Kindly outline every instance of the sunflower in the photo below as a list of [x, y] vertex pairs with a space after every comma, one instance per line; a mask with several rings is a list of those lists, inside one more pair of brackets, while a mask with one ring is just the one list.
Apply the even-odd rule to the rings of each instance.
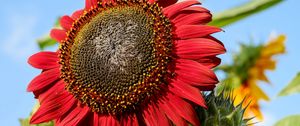
[[230, 74], [225, 80], [229, 83], [235, 85], [233, 88], [233, 94], [234, 104], [237, 105], [243, 101], [245, 107], [247, 105], [246, 114], [249, 118], [255, 116], [257, 119], [262, 120], [263, 116], [260, 110], [259, 101], [262, 100], [268, 101], [270, 99], [258, 85], [258, 81], [263, 81], [267, 83], [270, 83], [265, 73], [266, 70], [275, 70], [276, 66], [276, 62], [272, 57], [276, 55], [285, 53], [285, 48], [284, 44], [285, 40], [285, 35], [280, 35], [275, 38], [270, 40], [266, 45], [243, 45], [240, 54], [236, 55], [234, 61], [235, 63], [229, 67], [229, 66], [222, 68]]
[[56, 125], [65, 125], [69, 126], [80, 125], [89, 125], [93, 126], [104, 125], [120, 125], [124, 126], [149, 125], [161, 125], [165, 126], [174, 124], [180, 126], [189, 124], [200, 125], [193, 106], [207, 107], [200, 91], [212, 90], [219, 81], [211, 69], [220, 64], [220, 59], [215, 56], [225, 52], [224, 45], [210, 34], [222, 31], [218, 28], [204, 25], [211, 20], [211, 14], [207, 9], [200, 7], [200, 3], [195, 0], [186, 1], [178, 3], [174, 0], [87, 0], [85, 8], [74, 12], [71, 16], [64, 16], [59, 20], [63, 29], [52, 29], [50, 34], [52, 38], [58, 41], [60, 45], [56, 52], [40, 52], [33, 55], [29, 58], [28, 63], [37, 69], [42, 69], [42, 73], [33, 79], [28, 87], [28, 91], [32, 91], [40, 103], [40, 107], [31, 118], [30, 123], [34, 124], [54, 120]]

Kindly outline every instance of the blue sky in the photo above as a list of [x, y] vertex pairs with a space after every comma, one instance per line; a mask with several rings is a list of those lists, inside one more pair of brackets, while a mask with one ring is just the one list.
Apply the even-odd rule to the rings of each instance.
[[[36, 39], [48, 33], [57, 17], [66, 14], [71, 14], [73, 10], [83, 7], [84, 0], [76, 0], [72, 1], [64, 0], [29, 0], [23, 1], [11, 0], [9, 1], [1, 0], [0, 9], [0, 39], [0, 77], [1, 81], [0, 96], [0, 124], [6, 126], [19, 126], [18, 118], [27, 117], [33, 106], [35, 101], [31, 93], [26, 92], [26, 86], [34, 76], [38, 75], [40, 71], [32, 68], [27, 63], [27, 58], [34, 53], [39, 51], [38, 47], [36, 43]], [[287, 48], [287, 54], [277, 57], [278, 61], [278, 65], [276, 71], [266, 72], [272, 84], [271, 85], [265, 84], [260, 85], [267, 93], [271, 98], [272, 102], [262, 102], [262, 107], [265, 117], [265, 121], [257, 124], [259, 126], [267, 126], [271, 125], [279, 119], [291, 114], [300, 114], [300, 109], [298, 109], [300, 104], [300, 95], [294, 95], [286, 97], [277, 97], [278, 92], [300, 71], [300, 59], [298, 55], [300, 52], [299, 48], [300, 44], [298, 40], [300, 24], [299, 10], [300, 1], [294, 0], [286, 0], [281, 4], [271, 9], [259, 14], [253, 16], [228, 27], [224, 28], [225, 32], [216, 34], [219, 39], [223, 41], [229, 53], [221, 56], [224, 63], [230, 62], [230, 53], [238, 51], [238, 42], [247, 42], [252, 38], [257, 42], [265, 42], [269, 37], [271, 33], [282, 33], [287, 35], [288, 39], [286, 44]], [[207, 7], [213, 12], [218, 12], [242, 3], [248, 0], [205, 0], [203, 6]]]

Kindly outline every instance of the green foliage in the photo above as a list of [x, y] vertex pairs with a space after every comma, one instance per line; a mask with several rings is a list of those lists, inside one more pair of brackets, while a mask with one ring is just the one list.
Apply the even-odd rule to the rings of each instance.
[[284, 96], [297, 93], [300, 93], [300, 71], [295, 78], [279, 93], [279, 96]]
[[[232, 89], [237, 87], [241, 85], [248, 77], [248, 72], [250, 68], [254, 65], [256, 60], [260, 56], [261, 48], [262, 50], [262, 45], [258, 45], [248, 44], [250, 45], [241, 44], [240, 48], [240, 52], [233, 55], [233, 62], [232, 64], [222, 65], [215, 69], [217, 70], [221, 70], [225, 72], [226, 72], [226, 77], [224, 81], [222, 82], [226, 84], [226, 88]], [[228, 82], [228, 86], [227, 84]]]
[[44, 50], [45, 48], [53, 46], [57, 43], [54, 39], [50, 38], [50, 36], [48, 35], [44, 37], [37, 40], [39, 48], [41, 49], [39, 50]]
[[[44, 50], [45, 48], [53, 46], [57, 44], [57, 42], [48, 35], [50, 34], [48, 34], [43, 37], [38, 39], [37, 42], [40, 49], [40, 50]], [[59, 28], [60, 26], [59, 20], [61, 19], [58, 18], [54, 26], [55, 27]]]
[[279, 121], [274, 125], [277, 126], [300, 126], [300, 115], [294, 115], [286, 117], [285, 118]]
[[205, 96], [205, 98], [207, 103], [207, 109], [205, 109], [201, 107], [196, 108], [197, 114], [198, 112], [198, 117], [200, 118], [201, 126], [222, 126], [220, 125], [227, 126], [246, 126], [249, 120], [252, 120], [250, 119], [244, 119], [244, 116], [245, 108], [241, 107], [243, 102], [236, 106], [234, 106], [233, 102], [230, 97], [229, 95], [225, 97], [225, 92], [223, 92], [219, 95], [215, 95], [214, 92], [213, 92]]
[[214, 15], [213, 20], [213, 21], [208, 24], [210, 25], [216, 26], [220, 27], [223, 27], [234, 23], [252, 15], [267, 9], [283, 1], [284, 0], [250, 0], [249, 2], [244, 4], [222, 12]]

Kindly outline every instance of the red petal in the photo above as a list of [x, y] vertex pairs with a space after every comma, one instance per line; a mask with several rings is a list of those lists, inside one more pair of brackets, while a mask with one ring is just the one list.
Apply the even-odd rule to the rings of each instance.
[[174, 113], [174, 109], [169, 103], [168, 105], [168, 100], [170, 100], [166, 98], [164, 101], [164, 103], [160, 103], [159, 105], [159, 109], [164, 112], [165, 112], [166, 116], [171, 120], [172, 120], [173, 123], [178, 126], [187, 126], [187, 124], [175, 111]]
[[153, 126], [170, 126], [170, 124], [167, 118], [163, 112], [159, 110], [157, 106], [152, 104], [151, 103], [148, 107], [148, 108], [147, 112], [143, 112], [145, 113], [145, 117], [148, 121], [149, 120], [150, 125]]
[[49, 121], [57, 118], [61, 116], [65, 113], [74, 105], [76, 100], [73, 98], [74, 97], [66, 92], [55, 98], [54, 99], [48, 100], [49, 101], [43, 103], [37, 111], [38, 112], [35, 112], [30, 121], [30, 124], [36, 124]]
[[75, 20], [76, 20], [82, 15], [83, 15], [84, 10], [78, 10], [74, 12], [71, 17], [72, 18]]
[[96, 7], [97, 5], [97, 0], [84, 0], [86, 1], [85, 4], [85, 9], [88, 10], [93, 7]]
[[169, 90], [175, 94], [181, 97], [189, 100], [203, 107], [206, 107], [204, 98], [202, 96], [200, 92], [200, 90], [198, 90], [198, 89], [187, 84], [182, 81], [178, 80], [171, 82], [171, 86], [169, 86]]
[[163, 13], [169, 18], [171, 18], [183, 9], [193, 5], [199, 4], [201, 3], [195, 0], [188, 0], [190, 1], [185, 1], [175, 4], [174, 4], [163, 9]]
[[170, 124], [168, 120], [164, 114], [165, 113], [163, 113], [156, 108], [156, 105], [150, 104], [149, 104], [147, 108], [148, 109], [145, 109], [143, 113], [145, 121], [147, 126], [169, 126]]
[[[106, 117], [103, 115], [99, 115], [98, 113], [94, 112], [94, 116], [93, 123], [94, 121], [93, 126], [101, 126], [102, 118]], [[103, 116], [105, 117], [102, 117]]]
[[43, 72], [32, 80], [28, 86], [27, 89], [27, 91], [34, 91], [39, 90], [46, 87], [54, 82], [59, 79], [60, 74], [60, 70], [57, 68], [53, 68], [55, 69], [46, 70], [48, 71]]
[[199, 126], [200, 125], [199, 123], [199, 119], [198, 121], [197, 115], [192, 105], [188, 103], [182, 99], [174, 95], [169, 94], [171, 95], [167, 96], [169, 97], [169, 105], [171, 105], [178, 114], [195, 126]]
[[201, 58], [210, 56], [214, 56], [225, 53], [226, 51], [224, 47], [224, 46], [217, 42], [210, 39], [202, 38], [192, 38], [194, 39], [181, 40], [175, 41], [176, 55], [180, 58], [187, 59], [191, 59], [196, 60]]
[[120, 125], [117, 119], [112, 116], [109, 116], [107, 119], [107, 125], [110, 126], [119, 126]]
[[205, 85], [207, 86], [202, 86], [197, 88], [200, 89], [202, 91], [210, 91], [215, 90], [213, 89], [217, 86], [215, 85]]
[[190, 14], [195, 13], [210, 13], [210, 11], [202, 7], [198, 6], [193, 6], [183, 9], [171, 18], [169, 19], [173, 20], [176, 19], [181, 18]]
[[184, 11], [188, 11], [202, 13], [200, 12], [205, 13], [209, 13], [211, 12], [207, 9], [199, 6], [194, 6], [187, 8], [183, 9]]
[[149, 3], [153, 4], [156, 0], [148, 0]]
[[165, 117], [165, 113], [164, 115], [160, 110], [159, 112], [159, 108], [153, 107], [153, 111], [155, 111], [156, 112], [158, 124], [161, 124], [163, 126], [170, 126], [170, 124], [166, 116]]
[[90, 111], [90, 110], [87, 106], [81, 107], [78, 106], [74, 109], [69, 113], [68, 112], [65, 118], [64, 118], [58, 126], [75, 126], [81, 122], [81, 121], [85, 119], [85, 118], [88, 114]]
[[72, 18], [66, 15], [64, 16], [62, 16], [60, 20], [60, 23], [62, 27], [66, 30], [70, 30], [74, 21]]
[[92, 126], [119, 126], [119, 124], [116, 118], [115, 118], [111, 116], [103, 115], [99, 115], [98, 113], [94, 113], [94, 125]]
[[214, 37], [213, 38], [210, 34], [209, 36], [203, 37], [204, 38], [210, 39], [216, 42], [217, 42], [223, 46], [225, 45], [220, 41]]
[[132, 119], [132, 126], [139, 126], [138, 120], [135, 114], [134, 117]]
[[213, 26], [199, 25], [183, 25], [176, 28], [178, 29], [175, 29], [175, 34], [178, 36], [175, 36], [176, 38], [183, 39], [200, 38], [203, 37], [210, 35], [210, 34], [222, 31], [221, 29]]
[[61, 81], [56, 82], [52, 87], [42, 93], [38, 96], [39, 101], [41, 104], [45, 101], [46, 101], [50, 99], [54, 99], [52, 98], [58, 97], [62, 94], [65, 93], [65, 85], [63, 80], [59, 80]]
[[88, 112], [88, 113], [85, 117], [85, 118], [80, 121], [81, 122], [76, 125], [80, 126], [94, 126], [94, 119], [93, 121], [94, 112]]
[[152, 106], [148, 105], [147, 109], [144, 109], [143, 114], [145, 122], [147, 126], [158, 126], [158, 124], [156, 120], [157, 120], [157, 116], [156, 113], [153, 112]]
[[179, 60], [181, 59], [177, 60], [175, 73], [177, 74], [176, 79], [180, 80], [188, 84], [195, 86], [200, 86], [214, 85], [219, 82], [216, 76], [213, 71], [204, 66], [199, 63], [195, 61], [189, 60]]
[[109, 3], [115, 4], [115, 0], [102, 0], [102, 4], [104, 7], [108, 5], [106, 4], [111, 4]]
[[57, 29], [52, 29], [50, 32], [51, 39], [52, 38], [56, 40], [56, 41], [61, 42], [65, 40], [67, 36], [66, 33], [66, 31], [65, 30]]
[[108, 126], [107, 123], [107, 116], [105, 115], [99, 115], [98, 113], [94, 112], [94, 126]]
[[214, 68], [220, 64], [221, 63], [221, 59], [217, 57], [213, 56], [208, 56], [210, 57], [206, 57], [198, 59], [197, 62], [198, 62], [205, 66], [209, 68]]
[[40, 52], [35, 54], [30, 57], [29, 56], [28, 62], [30, 65], [38, 69], [50, 69], [59, 67], [58, 60], [59, 60], [58, 55], [58, 53], [56, 52], [48, 52], [44, 51], [46, 52]]
[[157, 0], [159, 5], [163, 7], [166, 7], [176, 3], [178, 0]]
[[183, 25], [196, 25], [205, 24], [211, 21], [212, 19], [211, 20], [212, 15], [209, 13], [201, 13], [203, 12], [197, 13], [192, 13], [188, 10], [183, 10], [180, 15], [171, 21], [174, 23], [176, 27]]
[[125, 115], [122, 117], [121, 118], [121, 126], [139, 126], [138, 121], [136, 115], [137, 114], [133, 114], [131, 115]]

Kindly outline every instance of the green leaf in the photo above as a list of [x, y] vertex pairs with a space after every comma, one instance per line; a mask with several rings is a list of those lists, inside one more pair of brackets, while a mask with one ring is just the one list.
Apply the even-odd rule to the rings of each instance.
[[223, 90], [228, 91], [229, 91], [238, 87], [244, 82], [248, 79], [249, 73], [248, 71], [255, 65], [256, 61], [259, 57], [263, 46], [262, 44], [256, 45], [251, 42], [252, 43], [246, 44], [241, 44], [240, 47], [240, 51], [234, 54], [233, 57], [233, 62], [232, 64], [228, 64], [222, 65], [216, 68], [216, 70], [220, 70], [226, 73], [226, 75], [225, 80], [224, 78], [219, 86], [217, 86], [217, 93], [218, 93]]
[[300, 126], [300, 115], [294, 115], [286, 117], [285, 118], [279, 121], [274, 125], [277, 126]]
[[42, 38], [37, 40], [40, 50], [43, 50], [48, 47], [56, 45], [58, 43], [53, 39], [49, 37], [51, 36], [48, 35]]
[[[53, 46], [57, 44], [56, 40], [52, 39], [49, 35], [48, 33], [47, 35], [46, 35], [43, 37], [37, 40], [38, 45], [40, 49], [40, 50], [44, 50], [45, 48]], [[59, 17], [55, 23], [54, 28], [60, 28], [60, 24], [59, 22], [60, 18]]]
[[300, 71], [295, 78], [279, 93], [279, 96], [284, 96], [297, 93], [300, 93]]
[[27, 119], [19, 119], [20, 125], [23, 126], [30, 126], [29, 122], [29, 118], [25, 118]]
[[217, 14], [213, 16], [213, 20], [208, 24], [211, 25], [221, 27], [222, 27], [226, 26], [243, 19], [252, 15], [256, 13], [260, 12], [269, 8], [283, 1], [284, 0], [252, 0], [249, 2], [244, 4], [222, 12]]

